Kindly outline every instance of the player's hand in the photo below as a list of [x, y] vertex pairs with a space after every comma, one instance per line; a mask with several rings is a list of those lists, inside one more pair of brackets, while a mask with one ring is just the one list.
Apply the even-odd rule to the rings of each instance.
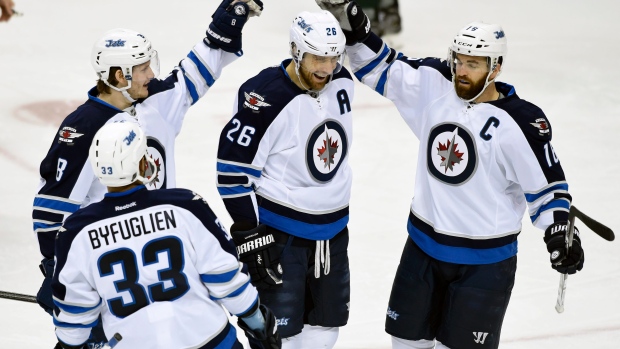
[[37, 303], [48, 313], [52, 316], [53, 306], [54, 308], [52, 293], [52, 289], [51, 285], [53, 276], [55, 263], [54, 259], [50, 259], [44, 258], [39, 266], [40, 269], [44, 276], [43, 282], [36, 296]]
[[552, 268], [563, 274], [574, 274], [583, 268], [584, 260], [584, 252], [582, 248], [578, 230], [577, 228], [574, 229], [573, 240], [571, 248], [567, 252], [568, 230], [568, 222], [556, 222], [548, 227], [545, 232], [544, 240], [547, 245], [547, 249], [550, 254], [550, 260]]
[[364, 41], [370, 34], [371, 28], [370, 21], [362, 9], [355, 1], [343, 0], [315, 0], [321, 9], [326, 10], [333, 14], [338, 21], [345, 35], [347, 45], [352, 45]]
[[255, 227], [248, 226], [247, 222], [236, 222], [231, 228], [231, 235], [237, 247], [240, 261], [247, 264], [253, 285], [259, 288], [278, 286], [282, 285], [282, 277], [283, 271], [279, 261], [281, 252], [276, 245], [273, 233], [269, 232], [267, 226], [262, 224]]
[[209, 46], [219, 48], [227, 52], [231, 52], [235, 53], [241, 51], [242, 45], [242, 29], [246, 22], [250, 14], [250, 8], [247, 2], [235, 0], [223, 0], [212, 16], [213, 19], [206, 32], [206, 42]]
[[244, 322], [242, 318], [238, 319], [238, 326], [244, 331], [252, 349], [281, 349], [281, 338], [277, 330], [277, 323], [274, 315], [269, 308], [262, 304], [258, 307], [264, 317], [265, 323], [264, 329], [260, 330], [253, 330]]

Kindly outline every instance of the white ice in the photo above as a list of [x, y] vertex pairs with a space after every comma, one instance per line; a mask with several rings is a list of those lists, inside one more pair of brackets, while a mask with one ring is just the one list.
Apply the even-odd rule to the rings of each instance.
[[[411, 57], [444, 56], [454, 34], [467, 23], [477, 20], [502, 24], [509, 42], [509, 53], [500, 80], [513, 84], [521, 97], [542, 107], [554, 127], [553, 145], [565, 171], [576, 206], [618, 231], [620, 162], [616, 133], [620, 131], [620, 70], [615, 62], [620, 51], [620, 4], [617, 0], [427, 1], [401, 1], [403, 51]], [[170, 70], [202, 36], [219, 1], [163, 1], [159, 0], [55, 1], [16, 0], [16, 9], [26, 14], [0, 26], [0, 290], [35, 295], [41, 281], [38, 246], [31, 230], [31, 207], [38, 180], [37, 168], [50, 146], [61, 119], [86, 99], [86, 93], [96, 80], [89, 63], [91, 44], [109, 28], [125, 27], [141, 31], [150, 38], [159, 51], [164, 73]], [[413, 190], [418, 142], [390, 102], [358, 83], [354, 102], [355, 130], [351, 161], [355, 173], [350, 218], [350, 249], [352, 292], [350, 322], [342, 329], [336, 348], [390, 348], [390, 338], [383, 330], [389, 292], [405, 238], [407, 217]], [[554, 310], [559, 274], [550, 268], [541, 230], [534, 229], [526, 218], [521, 235], [517, 280], [504, 323], [500, 348], [508, 349], [589, 348], [605, 349], [620, 348], [620, 251], [618, 242], [606, 242], [580, 224], [586, 257], [584, 270], [568, 279], [565, 313], [559, 314]], [[220, 130], [230, 117], [235, 91], [244, 80], [288, 57], [288, 28], [296, 12], [317, 9], [313, 0], [266, 0], [263, 16], [251, 19], [244, 30], [245, 56], [226, 69], [209, 93], [190, 110], [177, 143], [178, 185], [201, 193], [228, 226], [231, 222], [215, 189], [215, 155]], [[14, 349], [51, 348], [56, 344], [51, 319], [36, 304], [0, 299], [0, 347]]]

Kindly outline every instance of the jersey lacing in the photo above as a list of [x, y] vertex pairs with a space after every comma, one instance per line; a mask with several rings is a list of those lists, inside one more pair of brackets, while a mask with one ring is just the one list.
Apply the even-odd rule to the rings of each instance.
[[315, 278], [320, 278], [320, 265], [324, 266], [323, 267], [324, 275], [328, 275], [330, 271], [330, 257], [329, 240], [316, 240], [315, 263]]

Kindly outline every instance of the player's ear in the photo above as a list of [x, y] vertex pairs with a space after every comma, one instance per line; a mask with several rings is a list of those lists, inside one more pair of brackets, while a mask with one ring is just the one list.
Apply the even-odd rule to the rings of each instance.
[[118, 87], [122, 87], [127, 86], [127, 82], [124, 75], [123, 74], [122, 69], [119, 69], [115, 71], [115, 77], [118, 82], [117, 88]]

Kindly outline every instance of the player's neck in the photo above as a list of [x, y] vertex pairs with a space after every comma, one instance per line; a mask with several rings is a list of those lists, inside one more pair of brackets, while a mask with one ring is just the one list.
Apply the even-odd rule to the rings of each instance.
[[98, 96], [98, 98], [115, 107], [121, 110], [126, 109], [133, 104], [125, 98], [120, 91], [111, 90], [111, 93], [107, 94], [108, 93], [103, 93]]
[[138, 182], [134, 182], [134, 183], [125, 186], [117, 187], [107, 187], [108, 192], [113, 193], [123, 192], [134, 188], [142, 184]]
[[499, 99], [499, 93], [496, 88], [495, 82], [491, 82], [484, 91], [474, 102], [475, 104], [482, 103], [492, 101]]

